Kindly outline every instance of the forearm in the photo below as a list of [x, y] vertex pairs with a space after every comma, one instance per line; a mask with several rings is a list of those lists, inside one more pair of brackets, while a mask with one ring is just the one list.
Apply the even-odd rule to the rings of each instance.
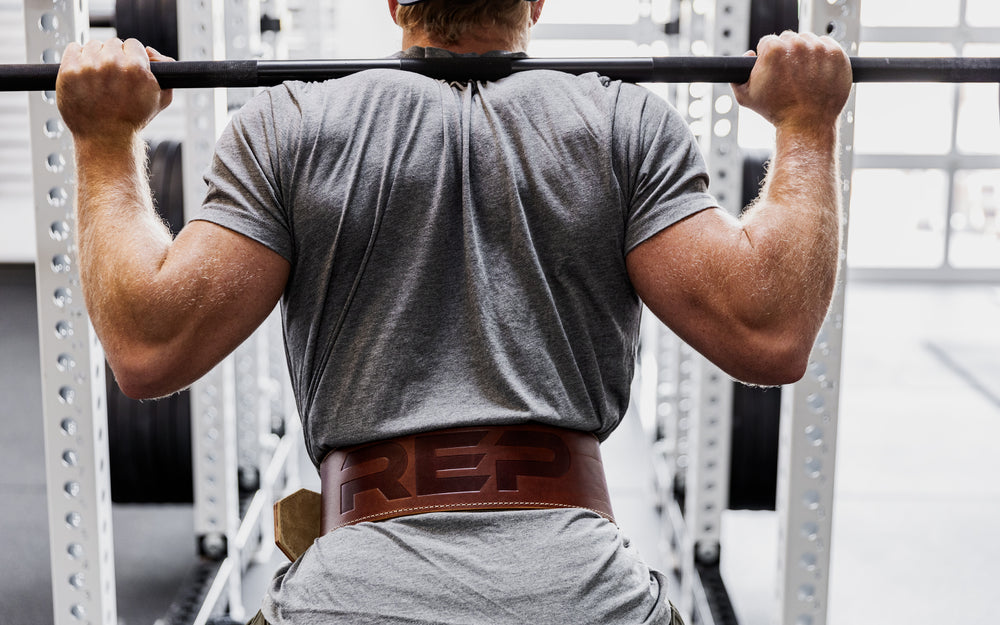
[[740, 219], [751, 270], [747, 310], [763, 323], [770, 319], [783, 322], [790, 320], [801, 325], [801, 332], [808, 334], [817, 332], [825, 316], [837, 278], [841, 233], [837, 128], [831, 124], [815, 128], [801, 129], [778, 128], [776, 149], [761, 196]]
[[78, 192], [76, 217], [78, 229], [80, 268], [83, 292], [92, 321], [100, 337], [110, 351], [115, 351], [123, 340], [139, 341], [152, 340], [164, 331], [160, 315], [151, 315], [149, 307], [155, 304], [155, 285], [171, 244], [171, 236], [153, 208], [145, 165], [145, 146], [136, 134], [133, 138], [116, 141], [77, 140], [75, 144], [77, 169]]

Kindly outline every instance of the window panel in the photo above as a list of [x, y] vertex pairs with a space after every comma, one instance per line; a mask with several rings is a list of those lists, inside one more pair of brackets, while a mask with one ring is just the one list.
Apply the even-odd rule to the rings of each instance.
[[[959, 0], [871, 0], [861, 2], [860, 20], [863, 26], [929, 26], [934, 27], [957, 26], [959, 22]], [[981, 0], [992, 3], [996, 0]]]
[[[628, 40], [562, 39], [534, 39], [529, 43], [528, 52], [530, 56], [541, 58], [588, 57], [627, 57], [640, 56], [639, 46], [636, 42]], [[648, 49], [645, 56], [649, 56]]]
[[967, 0], [966, 17], [966, 22], [969, 26], [984, 27], [991, 27], [1000, 26], [1000, 4], [995, 0]]
[[[931, 154], [948, 154], [951, 150], [954, 107], [954, 84], [899, 83], [863, 83], [856, 85], [857, 95], [855, 135], [855, 148], [858, 153]], [[860, 45], [859, 52], [863, 56], [914, 57], [955, 57], [955, 47], [946, 43], [925, 43], [867, 42]]]
[[954, 110], [954, 84], [889, 84], [865, 83], [857, 85], [855, 128], [855, 149], [860, 154], [947, 154], [951, 151], [952, 117]]
[[848, 263], [855, 267], [911, 268], [937, 268], [944, 262], [944, 239], [948, 186], [947, 174], [940, 170], [911, 170], [859, 169], [854, 171], [849, 232]]
[[605, 0], [572, 0], [561, 2], [554, 2], [546, 4], [542, 17], [541, 23], [574, 24], [631, 24], [637, 21], [641, 10], [648, 16], [650, 9], [649, 3], [636, 0], [616, 0], [612, 2]]
[[996, 84], [964, 84], [959, 87], [960, 99], [957, 124], [956, 145], [959, 152], [969, 154], [1000, 154], [1000, 105], [998, 101], [1000, 90]]
[[973, 170], [955, 172], [954, 209], [950, 218], [951, 234], [949, 261], [952, 266], [959, 268], [1000, 268], [1000, 183], [1000, 170]]

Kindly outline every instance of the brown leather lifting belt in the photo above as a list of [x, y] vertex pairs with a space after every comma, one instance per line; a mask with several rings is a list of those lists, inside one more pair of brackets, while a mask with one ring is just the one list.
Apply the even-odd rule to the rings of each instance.
[[568, 508], [585, 508], [614, 521], [597, 438], [593, 434], [537, 424], [454, 428], [407, 436], [331, 451], [319, 467], [322, 483], [322, 534], [356, 523], [438, 511]]

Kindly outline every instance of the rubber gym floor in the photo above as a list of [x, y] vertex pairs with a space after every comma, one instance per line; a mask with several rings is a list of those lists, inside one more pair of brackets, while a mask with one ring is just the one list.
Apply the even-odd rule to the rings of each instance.
[[[1000, 515], [1000, 288], [985, 285], [848, 283], [847, 296], [828, 624], [995, 624], [1000, 614], [994, 595], [1000, 575], [1000, 543], [996, 537]], [[0, 625], [45, 625], [52, 623], [38, 355], [33, 271], [28, 266], [0, 266], [0, 502]], [[119, 619], [123, 625], [152, 625], [176, 596], [180, 582], [195, 563], [190, 506], [115, 505], [113, 514]], [[722, 571], [742, 624], [759, 625], [773, 622], [778, 536], [776, 516], [767, 512], [727, 512], [723, 524]], [[619, 522], [655, 566], [671, 566], [658, 551], [658, 521], [652, 508], [649, 458], [633, 452], [645, 445], [638, 422], [631, 414], [603, 449]], [[244, 580], [247, 613], [255, 611], [268, 578], [281, 561], [281, 555], [254, 567]], [[316, 482], [310, 465], [300, 471], [306, 486]]]

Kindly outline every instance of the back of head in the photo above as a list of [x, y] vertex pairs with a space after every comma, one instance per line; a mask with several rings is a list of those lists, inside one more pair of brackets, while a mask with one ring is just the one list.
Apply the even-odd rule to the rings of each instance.
[[453, 46], [469, 38], [481, 39], [484, 35], [509, 42], [507, 50], [524, 50], [527, 46], [528, 34], [531, 24], [531, 3], [520, 0], [426, 0], [417, 4], [399, 7], [396, 14], [396, 23], [405, 30], [422, 32], [432, 41], [441, 46]]

